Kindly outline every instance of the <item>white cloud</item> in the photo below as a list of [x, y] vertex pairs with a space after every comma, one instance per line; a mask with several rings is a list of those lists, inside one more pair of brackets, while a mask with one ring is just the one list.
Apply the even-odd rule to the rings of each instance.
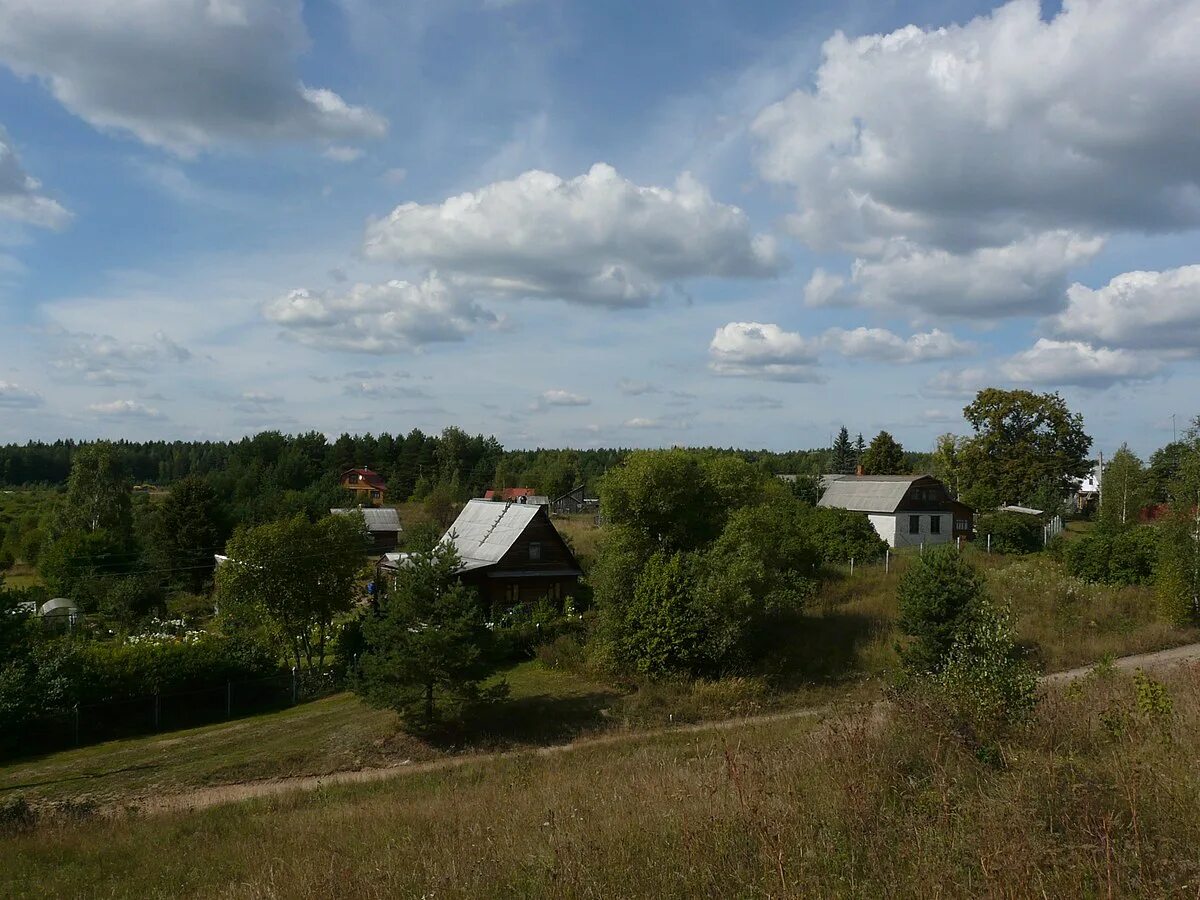
[[149, 419], [161, 418], [162, 414], [156, 408], [150, 407], [136, 400], [123, 399], [108, 402], [91, 404], [88, 409], [97, 415], [110, 418]]
[[431, 399], [429, 392], [419, 387], [368, 381], [360, 381], [344, 385], [341, 392], [346, 396], [363, 397], [373, 399], [391, 398], [410, 399]]
[[753, 322], [731, 322], [717, 330], [709, 346], [710, 368], [719, 375], [801, 382], [815, 382], [823, 380], [816, 369], [818, 341], [809, 340], [797, 333], [784, 331], [778, 325]]
[[846, 281], [844, 277], [830, 273], [821, 268], [816, 268], [813, 272], [804, 289], [804, 299], [806, 305], [814, 307], [845, 305], [846, 300], [845, 293]]
[[1106, 286], [1094, 290], [1077, 283], [1067, 290], [1067, 308], [1050, 322], [1051, 329], [1061, 336], [1102, 343], [1109, 346], [1137, 349], [1160, 349], [1195, 355], [1200, 353], [1200, 264], [1162, 271], [1134, 271], [1115, 276]]
[[166, 365], [185, 363], [192, 359], [192, 353], [161, 331], [156, 331], [149, 341], [122, 341], [108, 335], [60, 332], [55, 335], [65, 342], [58, 359], [52, 360], [52, 365], [65, 375], [95, 385], [134, 384], [143, 382], [150, 373]]
[[272, 409], [282, 404], [284, 400], [280, 396], [261, 391], [249, 390], [242, 392], [236, 401], [232, 403], [232, 408], [238, 411], [261, 416], [271, 413]]
[[611, 166], [597, 163], [585, 174], [569, 180], [538, 170], [430, 205], [406, 203], [367, 228], [365, 251], [370, 258], [431, 266], [477, 288], [519, 296], [541, 296], [610, 307], [645, 305], [660, 295], [665, 283], [696, 277], [769, 277], [783, 265], [772, 237], [752, 232], [747, 216], [736, 207], [716, 202], [705, 188], [685, 173], [672, 188], [638, 186], [620, 176]]
[[57, 202], [42, 193], [40, 182], [25, 172], [16, 153], [9, 136], [4, 128], [0, 125], [0, 216], [38, 226], [57, 229], [63, 227], [71, 218], [70, 213]]
[[362, 158], [365, 152], [360, 148], [342, 145], [334, 145], [327, 148], [322, 155], [328, 159], [342, 163], [352, 163]]
[[1092, 259], [1103, 247], [1103, 239], [1085, 237], [1066, 230], [1034, 235], [1001, 247], [986, 247], [960, 253], [898, 241], [889, 242], [881, 257], [856, 260], [852, 268], [852, 284], [857, 291], [856, 302], [867, 306], [916, 310], [927, 315], [949, 315], [974, 318], [992, 318], [1039, 313], [1061, 308], [1069, 269]]
[[383, 178], [388, 184], [395, 185], [400, 185], [406, 180], [408, 174], [406, 169], [402, 167], [394, 167], [384, 171]]
[[417, 349], [431, 343], [460, 341], [479, 327], [497, 325], [497, 317], [461, 295], [434, 274], [418, 284], [396, 280], [379, 285], [356, 284], [346, 293], [300, 289], [270, 301], [262, 308], [265, 317], [283, 328], [285, 334], [305, 344], [330, 349], [383, 353]]
[[963, 25], [927, 30], [912, 25], [889, 34], [850, 39], [839, 32], [826, 42], [812, 88], [799, 90], [761, 112], [753, 128], [761, 142], [758, 168], [767, 179], [795, 187], [801, 211], [792, 224], [812, 244], [869, 247], [880, 239], [905, 238], [948, 248], [1003, 245], [1032, 232], [1069, 227], [1088, 232], [1123, 228], [1167, 230], [1200, 225], [1200, 131], [1200, 94], [1192, 88], [1200, 79], [1200, 18], [1195, 0], [1068, 0], [1054, 19], [1043, 20], [1038, 0], [1015, 0]]
[[34, 391], [24, 388], [18, 384], [6, 381], [0, 380], [0, 408], [11, 409], [30, 409], [41, 406], [43, 402], [41, 395]]
[[915, 334], [905, 339], [886, 329], [859, 327], [851, 330], [833, 328], [826, 331], [822, 337], [822, 344], [846, 357], [896, 363], [913, 363], [948, 359], [964, 355], [972, 351], [974, 346], [936, 328], [929, 332]]
[[0, 0], [0, 60], [19, 75], [39, 78], [65, 107], [98, 128], [128, 131], [146, 143], [187, 155], [216, 144], [267, 139], [353, 139], [383, 135], [387, 122], [369, 109], [349, 105], [333, 91], [301, 85], [296, 68], [297, 58], [309, 48], [299, 0]]
[[543, 392], [530, 407], [531, 411], [545, 411], [553, 407], [579, 407], [591, 405], [591, 398], [561, 389], [550, 389]]
[[972, 396], [988, 384], [989, 372], [983, 368], [974, 367], [963, 369], [945, 369], [940, 371], [925, 384], [921, 392], [927, 396], [947, 398], [964, 398]]
[[1124, 350], [1099, 347], [1081, 341], [1059, 341], [1042, 338], [1032, 348], [1018, 353], [1005, 362], [1000, 371], [1013, 382], [1053, 386], [1066, 385], [1094, 388], [1104, 388], [1123, 382], [1148, 380], [1161, 372], [1162, 364], [1158, 359]]
[[626, 396], [639, 396], [652, 393], [657, 393], [659, 389], [654, 385], [648, 382], [628, 379], [621, 379], [617, 385], [619, 392]]

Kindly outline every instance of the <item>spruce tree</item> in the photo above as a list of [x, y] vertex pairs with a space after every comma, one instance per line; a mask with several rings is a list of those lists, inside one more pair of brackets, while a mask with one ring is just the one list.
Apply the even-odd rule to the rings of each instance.
[[832, 466], [832, 471], [837, 474], [853, 474], [855, 465], [854, 449], [849, 437], [848, 429], [844, 425], [840, 430], [832, 448], [833, 453]]
[[887, 431], [881, 431], [872, 441], [862, 458], [862, 464], [865, 475], [890, 475], [903, 474], [905, 469], [903, 451], [901, 446]]

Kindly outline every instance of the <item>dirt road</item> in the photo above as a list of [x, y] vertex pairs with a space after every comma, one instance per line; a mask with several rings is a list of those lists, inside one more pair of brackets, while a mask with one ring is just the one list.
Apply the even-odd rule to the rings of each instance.
[[[493, 753], [469, 754], [425, 762], [346, 771], [314, 776], [302, 776], [222, 785], [176, 794], [159, 795], [122, 804], [122, 811], [134, 806], [139, 812], [149, 814], [180, 810], [201, 809], [217, 805], [338, 785], [374, 782], [404, 775], [449, 770], [464, 766], [526, 755], [551, 756], [599, 746], [650, 740], [668, 734], [715, 732], [781, 721], [817, 718], [830, 713], [832, 706], [820, 706], [765, 715], [646, 730], [621, 732], [580, 739], [571, 743]], [[1200, 660], [1200, 643], [1154, 652], [1115, 659], [1112, 664], [1121, 670], [1158, 669]], [[1087, 666], [1043, 676], [1042, 682], [1046, 684], [1064, 683], [1087, 675], [1093, 667]]]

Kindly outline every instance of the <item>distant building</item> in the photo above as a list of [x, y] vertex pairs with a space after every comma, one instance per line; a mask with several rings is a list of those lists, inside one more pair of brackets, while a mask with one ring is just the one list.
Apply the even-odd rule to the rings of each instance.
[[588, 498], [585, 493], [585, 485], [580, 485], [552, 500], [550, 505], [553, 512], [560, 515], [589, 512], [596, 512], [599, 508], [599, 500], [595, 498]]
[[383, 504], [387, 490], [386, 484], [379, 474], [367, 468], [355, 468], [345, 471], [340, 477], [339, 482], [342, 488], [352, 493], [357, 501], [365, 506], [374, 506]]
[[344, 515], [361, 512], [372, 540], [372, 551], [377, 554], [391, 552], [397, 549], [402, 528], [397, 510], [393, 508], [335, 508], [329, 510], [332, 515]]
[[[463, 562], [459, 575], [463, 582], [478, 589], [481, 599], [495, 614], [518, 604], [530, 604], [542, 599], [560, 602], [574, 591], [582, 571], [572, 552], [551, 521], [546, 505], [516, 502], [502, 504], [483, 499], [469, 500], [441, 540], [454, 546]], [[377, 581], [385, 586], [404, 567], [407, 554], [389, 552], [377, 564]]]
[[959, 536], [973, 534], [973, 512], [970, 507], [953, 500], [942, 481], [926, 475], [855, 476], [834, 475], [822, 477], [824, 491], [818, 505], [822, 507], [845, 509], [864, 513], [882, 539], [892, 547], [916, 546], [949, 543]]

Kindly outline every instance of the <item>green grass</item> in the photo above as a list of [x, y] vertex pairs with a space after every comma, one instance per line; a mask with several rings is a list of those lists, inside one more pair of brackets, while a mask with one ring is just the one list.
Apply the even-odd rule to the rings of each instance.
[[145, 819], [53, 824], [0, 839], [0, 894], [7, 896], [437, 897], [956, 896], [1195, 896], [1200, 879], [1200, 767], [1200, 673], [1194, 668], [1164, 678], [1167, 701], [1148, 709], [1134, 680], [1121, 674], [1095, 679], [1047, 696], [1029, 727], [1003, 743], [1003, 765], [982, 763], [919, 704], [868, 715], [852, 710], [827, 720], [774, 722], [722, 732], [668, 734], [545, 756], [533, 753], [367, 785], [345, 786]]
[[[369, 707], [352, 694], [341, 694], [281, 711], [197, 728], [82, 747], [0, 767], [0, 800], [21, 794], [36, 805], [83, 798], [103, 806], [161, 793], [271, 778], [319, 774], [437, 758], [460, 748], [429, 743], [404, 734], [396, 713]], [[529, 661], [506, 672], [512, 698], [480, 718], [471, 737], [471, 749], [507, 747], [564, 740], [605, 725], [603, 711], [618, 695], [610, 688]]]

